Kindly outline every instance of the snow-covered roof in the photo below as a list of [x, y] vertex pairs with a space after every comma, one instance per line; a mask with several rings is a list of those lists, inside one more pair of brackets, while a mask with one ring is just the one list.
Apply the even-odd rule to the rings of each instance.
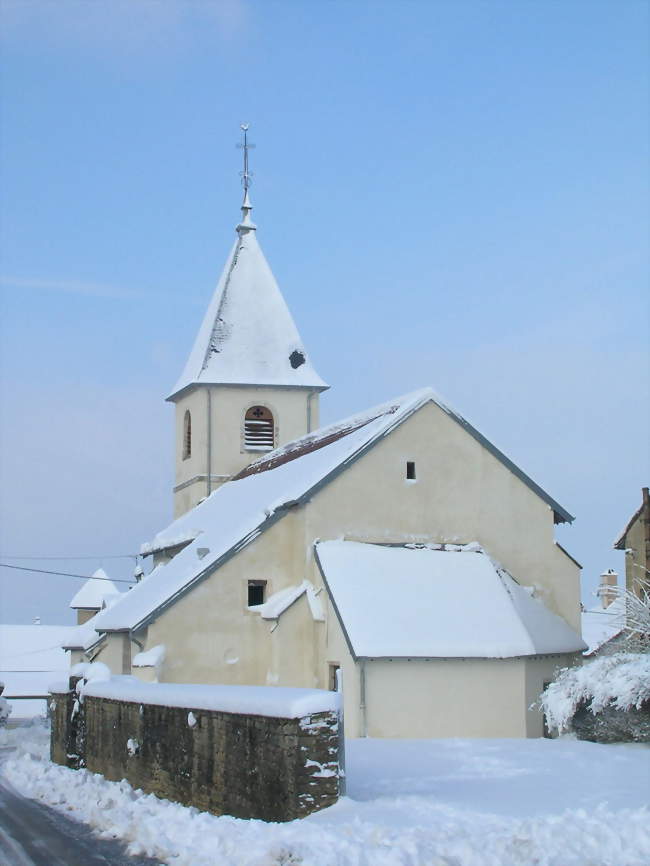
[[103, 600], [107, 596], [113, 594], [120, 594], [119, 590], [103, 569], [99, 568], [93, 574], [81, 587], [70, 602], [70, 608], [75, 609], [101, 609]]
[[591, 655], [610, 640], [620, 634], [625, 625], [625, 619], [626, 609], [624, 596], [619, 595], [604, 609], [601, 604], [582, 612], [582, 636], [588, 647], [584, 654]]
[[63, 650], [89, 650], [104, 637], [99, 631], [106, 611], [122, 597], [122, 592], [106, 594], [103, 599], [101, 610], [82, 624], [68, 628], [61, 642]]
[[113, 606], [102, 621], [103, 631], [121, 631], [143, 626], [197, 582], [203, 579], [277, 521], [293, 506], [303, 502], [425, 404], [432, 401], [481, 442], [554, 510], [570, 521], [572, 517], [475, 430], [430, 389], [424, 389], [398, 398], [310, 434], [269, 453], [213, 492], [208, 498], [174, 521], [156, 536], [151, 545], [158, 549], [177, 544], [179, 538], [195, 538], [169, 562], [160, 565], [145, 577]]
[[347, 431], [334, 440], [270, 470], [252, 474], [222, 485], [205, 500], [177, 519], [165, 530], [155, 537], [159, 546], [197, 529], [201, 533], [167, 563], [159, 565], [118, 601], [106, 614], [101, 626], [108, 631], [132, 629], [149, 621], [155, 612], [170, 603], [240, 550], [279, 519], [297, 502], [307, 498], [378, 440], [432, 398], [432, 392], [426, 388], [367, 411], [364, 416], [354, 416], [354, 424], [342, 422], [320, 431], [325, 440], [333, 429]]
[[202, 323], [184, 370], [168, 398], [172, 400], [188, 387], [204, 384], [228, 384], [294, 386], [323, 390], [328, 387], [312, 366], [290, 312], [257, 240], [255, 227], [250, 221], [250, 206], [246, 198], [237, 237]]
[[325, 541], [316, 544], [317, 559], [353, 655], [357, 657], [463, 657], [500, 658], [571, 652], [585, 649], [585, 644], [574, 630], [489, 558], [477, 544], [450, 547], [388, 546], [345, 541]]
[[25, 672], [65, 670], [69, 664], [67, 657], [61, 647], [61, 642], [70, 627], [65, 625], [42, 625], [0, 625], [0, 671], [20, 671]]
[[146, 651], [139, 652], [134, 657], [132, 663], [132, 667], [148, 667], [157, 668], [161, 666], [166, 656], [166, 648], [164, 644], [159, 644]]
[[[140, 552], [141, 556], [148, 556], [161, 550], [175, 547], [179, 547], [192, 541], [200, 535], [201, 530], [197, 529], [188, 528], [176, 536], [171, 536], [166, 532], [157, 534], [151, 542], [146, 542], [141, 545]], [[141, 567], [136, 575], [141, 576], [145, 573]]]
[[311, 582], [305, 580], [299, 585], [287, 587], [270, 596], [267, 601], [261, 604], [249, 607], [250, 612], [259, 614], [264, 620], [277, 620], [300, 598], [305, 594], [312, 617], [315, 621], [325, 621], [324, 613], [316, 590]]

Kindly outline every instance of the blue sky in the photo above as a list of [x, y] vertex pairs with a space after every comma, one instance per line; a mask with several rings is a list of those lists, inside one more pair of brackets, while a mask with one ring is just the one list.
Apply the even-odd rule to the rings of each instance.
[[[136, 552], [142, 542], [171, 518], [172, 408], [163, 401], [183, 364], [234, 236], [239, 214], [241, 154], [235, 148], [242, 119], [252, 122], [252, 192], [259, 237], [318, 370], [333, 386], [321, 401], [324, 422], [429, 383], [578, 518], [557, 537], [583, 564], [587, 595], [604, 568], [623, 570], [611, 542], [640, 502], [640, 488], [648, 483], [648, 4], [624, 2], [2, 2], [1, 288], [2, 439], [0, 442], [2, 556], [57, 555], [65, 559], [31, 563], [85, 574], [102, 563], [95, 557]], [[66, 621], [66, 604], [79, 581], [0, 569], [0, 620]], [[123, 577], [133, 569], [129, 560], [102, 560], [108, 571]]]

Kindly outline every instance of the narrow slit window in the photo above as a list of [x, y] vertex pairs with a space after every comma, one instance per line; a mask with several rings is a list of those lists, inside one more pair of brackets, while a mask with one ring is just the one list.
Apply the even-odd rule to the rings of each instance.
[[335, 692], [339, 690], [339, 677], [340, 665], [335, 663], [330, 663], [328, 673], [328, 689]]
[[261, 451], [267, 451], [272, 450], [275, 446], [274, 439], [275, 435], [273, 415], [270, 410], [265, 407], [259, 406], [253, 406], [246, 413], [244, 421], [244, 442], [246, 450]]
[[192, 436], [191, 431], [191, 415], [188, 409], [184, 415], [183, 434], [182, 459], [188, 459], [191, 455]]
[[415, 462], [413, 461], [407, 461], [406, 466], [406, 478], [409, 480], [416, 480], [416, 475]]
[[250, 580], [248, 583], [248, 606], [251, 607], [264, 604], [266, 593], [266, 581], [256, 580]]

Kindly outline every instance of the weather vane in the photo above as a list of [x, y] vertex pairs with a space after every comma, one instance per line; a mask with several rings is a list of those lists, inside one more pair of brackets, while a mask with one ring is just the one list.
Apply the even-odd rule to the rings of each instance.
[[242, 123], [240, 127], [243, 133], [243, 141], [236, 146], [239, 148], [244, 150], [244, 169], [240, 174], [245, 193], [247, 193], [252, 181], [252, 174], [249, 170], [248, 153], [249, 149], [254, 148], [256, 144], [248, 143], [247, 134], [250, 124], [246, 123]]

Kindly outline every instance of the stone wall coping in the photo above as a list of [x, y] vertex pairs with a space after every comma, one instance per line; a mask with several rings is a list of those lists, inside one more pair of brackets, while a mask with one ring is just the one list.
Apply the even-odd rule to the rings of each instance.
[[144, 683], [132, 676], [114, 676], [109, 680], [84, 684], [83, 696], [111, 699], [124, 702], [192, 709], [211, 710], [231, 713], [294, 719], [322, 712], [338, 712], [340, 707], [340, 694], [330, 691], [314, 689], [265, 686], [216, 685], [175, 683]]
[[50, 684], [47, 689], [50, 694], [65, 694], [71, 691], [68, 681], [57, 681], [57, 682]]

